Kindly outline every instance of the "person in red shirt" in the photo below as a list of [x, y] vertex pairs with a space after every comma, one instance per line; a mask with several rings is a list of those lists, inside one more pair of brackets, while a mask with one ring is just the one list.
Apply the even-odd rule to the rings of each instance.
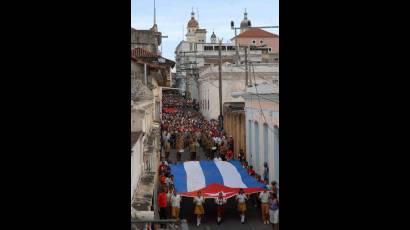
[[248, 168], [248, 163], [245, 159], [245, 161], [243, 161], [243, 168], [247, 170]]
[[[160, 219], [167, 219], [168, 214], [167, 205], [167, 189], [163, 188], [165, 189], [160, 190], [162, 191], [158, 194], [158, 203]], [[165, 228], [166, 226], [165, 224], [161, 224], [161, 228]]]
[[228, 150], [226, 156], [227, 160], [231, 160], [233, 156], [233, 154], [232, 150]]
[[250, 165], [248, 170], [248, 174], [252, 176], [255, 175], [255, 170], [254, 172], [253, 167], [254, 166]]
[[164, 161], [163, 160], [160, 166], [159, 165], [159, 170], [160, 172], [164, 172], [167, 166], [166, 165]]
[[164, 173], [162, 173], [160, 177], [160, 179], [161, 185], [165, 185], [166, 181], [166, 177]]

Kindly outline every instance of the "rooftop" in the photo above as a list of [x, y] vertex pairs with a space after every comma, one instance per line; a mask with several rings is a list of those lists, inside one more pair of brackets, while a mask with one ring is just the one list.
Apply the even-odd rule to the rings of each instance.
[[132, 49], [131, 50], [131, 58], [135, 60], [138, 57], [159, 57], [159, 55], [155, 53], [149, 51], [142, 48], [138, 48], [140, 47]]
[[[236, 36], [236, 38], [253, 38], [255, 37], [260, 38], [275, 38], [280, 36], [266, 31], [259, 28], [250, 28], [240, 34]], [[230, 39], [232, 40], [235, 39], [235, 36], [234, 38]]]

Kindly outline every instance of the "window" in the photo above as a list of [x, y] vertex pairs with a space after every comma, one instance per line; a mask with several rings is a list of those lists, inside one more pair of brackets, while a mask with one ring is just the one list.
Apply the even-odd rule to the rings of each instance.
[[204, 46], [204, 50], [214, 50], [214, 47], [212, 46]]
[[252, 40], [252, 43], [255, 44], [257, 42], [254, 40]]
[[226, 50], [226, 46], [221, 46], [221, 50]]
[[263, 44], [263, 40], [260, 40], [260, 44]]
[[227, 50], [235, 50], [235, 46], [227, 46]]
[[268, 51], [271, 52], [272, 52], [272, 48], [268, 48]]

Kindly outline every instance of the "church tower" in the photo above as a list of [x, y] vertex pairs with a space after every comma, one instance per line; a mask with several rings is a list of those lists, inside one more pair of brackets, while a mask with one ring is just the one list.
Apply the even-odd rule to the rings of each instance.
[[252, 21], [248, 20], [247, 15], [246, 8], [244, 14], [244, 18], [241, 22], [240, 27], [240, 31], [241, 33], [247, 30], [248, 27], [251, 27], [251, 22]]
[[191, 18], [187, 25], [187, 35], [186, 33], [187, 41], [190, 42], [196, 42], [196, 31], [199, 27], [199, 25], [196, 19], [195, 18], [195, 14], [193, 10], [192, 10], [191, 14]]
[[211, 43], [218, 43], [217, 40], [217, 38], [214, 32], [214, 30], [211, 36]]

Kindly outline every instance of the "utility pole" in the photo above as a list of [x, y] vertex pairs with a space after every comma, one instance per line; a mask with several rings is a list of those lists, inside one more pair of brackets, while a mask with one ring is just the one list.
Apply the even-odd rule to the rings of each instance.
[[219, 47], [218, 51], [219, 57], [219, 101], [220, 113], [219, 117], [220, 131], [224, 130], [223, 129], [223, 122], [222, 99], [222, 60], [221, 49], [222, 41], [223, 40], [219, 39]]
[[235, 41], [236, 49], [235, 47], [236, 53], [236, 65], [238, 66], [240, 62], [239, 50], [239, 46], [237, 40], [237, 28], [235, 28]]
[[245, 47], [245, 73], [246, 77], [245, 86], [245, 90], [247, 89], [248, 85], [248, 69], [247, 54], [247, 47]]

